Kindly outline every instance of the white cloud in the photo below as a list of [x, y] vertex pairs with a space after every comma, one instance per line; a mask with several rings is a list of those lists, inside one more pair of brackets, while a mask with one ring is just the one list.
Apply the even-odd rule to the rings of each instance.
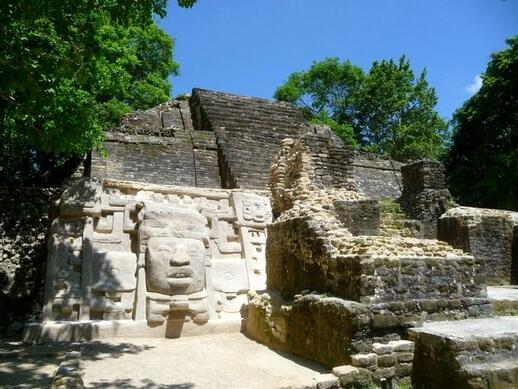
[[473, 95], [479, 91], [482, 85], [483, 81], [480, 74], [478, 74], [473, 78], [473, 82], [464, 89], [471, 95]]

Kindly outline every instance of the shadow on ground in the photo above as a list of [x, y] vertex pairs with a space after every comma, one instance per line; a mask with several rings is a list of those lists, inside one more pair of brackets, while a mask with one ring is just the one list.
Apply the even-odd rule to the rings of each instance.
[[[52, 377], [63, 359], [66, 352], [79, 351], [86, 357], [92, 360], [100, 360], [118, 358], [126, 354], [135, 354], [154, 348], [150, 346], [143, 346], [127, 343], [111, 344], [100, 341], [93, 341], [86, 343], [64, 343], [44, 345], [25, 345], [21, 342], [0, 344], [0, 388], [20, 389], [31, 388], [49, 388]], [[95, 387], [104, 388], [160, 388], [151, 381], [138, 383], [134, 386], [127, 380], [121, 380], [120, 384], [99, 382]], [[187, 383], [179, 386], [169, 386], [173, 388], [191, 388], [192, 384]]]
[[186, 383], [166, 385], [162, 385], [156, 384], [154, 381], [147, 379], [140, 380], [122, 379], [112, 381], [108, 382], [104, 382], [100, 381], [90, 383], [87, 387], [102, 389], [110, 389], [114, 388], [121, 389], [188, 389], [192, 388], [196, 385], [192, 383]]

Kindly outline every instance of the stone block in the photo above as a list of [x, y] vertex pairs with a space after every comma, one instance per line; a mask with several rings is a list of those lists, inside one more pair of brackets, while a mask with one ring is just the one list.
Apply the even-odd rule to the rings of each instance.
[[392, 353], [388, 354], [383, 354], [378, 356], [378, 366], [381, 367], [390, 367], [395, 365], [397, 361], [397, 354], [395, 353]]
[[399, 363], [412, 362], [414, 356], [413, 352], [400, 352], [398, 353], [397, 354], [397, 359]]
[[395, 351], [394, 346], [389, 342], [388, 344], [378, 343], [373, 343], [372, 348], [373, 352], [379, 355], [387, 354], [391, 354]]
[[359, 371], [357, 367], [350, 365], [341, 365], [343, 366], [338, 366], [333, 368], [332, 370], [332, 374], [339, 378], [351, 376], [359, 374]]
[[372, 374], [368, 369], [358, 368], [348, 365], [343, 366], [339, 366], [332, 369], [333, 374], [338, 377], [340, 384], [340, 388], [352, 388], [366, 386], [372, 383]]
[[336, 200], [334, 202], [334, 206], [340, 220], [349, 231], [354, 235], [379, 235], [380, 223], [380, 212], [378, 200], [368, 200], [346, 201]]
[[392, 378], [396, 375], [396, 369], [393, 365], [392, 367], [378, 368], [380, 369], [375, 370], [372, 374], [375, 379], [380, 380], [384, 379], [388, 380]]
[[387, 344], [392, 347], [394, 351], [399, 352], [411, 352], [413, 351], [415, 346], [414, 342], [406, 340], [400, 340], [396, 341], [392, 341]]
[[395, 368], [396, 368], [396, 374], [401, 377], [411, 375], [412, 369], [412, 363], [398, 363]]
[[316, 388], [319, 389], [339, 389], [340, 385], [338, 377], [331, 373], [327, 374], [322, 374], [317, 377], [316, 382]]
[[376, 354], [372, 353], [363, 353], [359, 354], [356, 354], [351, 356], [352, 365], [357, 367], [368, 368], [372, 366], [376, 366], [378, 363], [378, 357]]
[[423, 327], [411, 329], [410, 334], [415, 341], [415, 353], [412, 365], [412, 382], [414, 386], [427, 389], [442, 387], [460, 388], [471, 387], [497, 388], [502, 387], [518, 387], [518, 362], [515, 352], [511, 352], [505, 348], [496, 348], [500, 344], [506, 344], [505, 340], [500, 343], [499, 339], [508, 339], [510, 334], [515, 333], [518, 328], [518, 317], [497, 317], [483, 319], [474, 319], [452, 322], [445, 322], [425, 323]]

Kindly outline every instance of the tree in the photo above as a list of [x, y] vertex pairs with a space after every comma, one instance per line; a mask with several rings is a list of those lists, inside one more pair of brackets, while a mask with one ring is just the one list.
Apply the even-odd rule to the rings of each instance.
[[[392, 60], [388, 61], [374, 62], [367, 74], [348, 61], [341, 63], [335, 57], [314, 63], [308, 71], [293, 73], [285, 84], [277, 89], [275, 96], [278, 100], [289, 101], [302, 108], [308, 118], [314, 121], [329, 124], [345, 142], [354, 145], [359, 144], [363, 149], [383, 154], [399, 160], [415, 159], [425, 157], [440, 157], [443, 151], [447, 125], [434, 109], [437, 99], [435, 91], [426, 80], [426, 70], [416, 78], [407, 59], [403, 55], [397, 63]], [[341, 134], [338, 126], [349, 129]]]
[[313, 63], [309, 70], [305, 71], [292, 73], [285, 84], [277, 88], [274, 96], [277, 100], [290, 102], [301, 108], [306, 118], [315, 123], [320, 123], [328, 125], [340, 136], [346, 144], [357, 145], [357, 138], [354, 133], [353, 126], [356, 105], [355, 99], [365, 77], [363, 70], [348, 61], [342, 63], [336, 58], [327, 58], [322, 61]]
[[452, 144], [446, 160], [447, 175], [451, 191], [462, 204], [477, 206], [518, 210], [518, 35], [507, 40], [508, 48], [493, 54], [485, 72], [482, 76], [483, 84], [479, 91], [468, 100], [454, 113]]
[[[53, 168], [66, 162], [73, 156], [81, 156], [93, 147], [101, 145], [103, 128], [117, 122], [122, 115], [133, 109], [144, 109], [169, 99], [170, 86], [167, 77], [177, 72], [178, 66], [172, 59], [173, 40], [153, 23], [153, 15], [165, 16], [166, 0], [82, 0], [73, 2], [46, 0], [24, 2], [9, 0], [2, 4], [0, 14], [0, 132], [2, 139], [0, 146], [0, 178], [4, 182], [34, 182], [49, 174]], [[194, 0], [179, 0], [182, 6], [193, 6]]]

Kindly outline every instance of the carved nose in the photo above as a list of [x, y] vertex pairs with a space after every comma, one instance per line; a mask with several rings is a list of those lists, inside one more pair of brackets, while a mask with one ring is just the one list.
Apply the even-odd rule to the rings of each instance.
[[170, 261], [170, 265], [173, 266], [182, 266], [187, 265], [190, 263], [189, 256], [185, 249], [179, 249], [174, 252], [172, 257]]

